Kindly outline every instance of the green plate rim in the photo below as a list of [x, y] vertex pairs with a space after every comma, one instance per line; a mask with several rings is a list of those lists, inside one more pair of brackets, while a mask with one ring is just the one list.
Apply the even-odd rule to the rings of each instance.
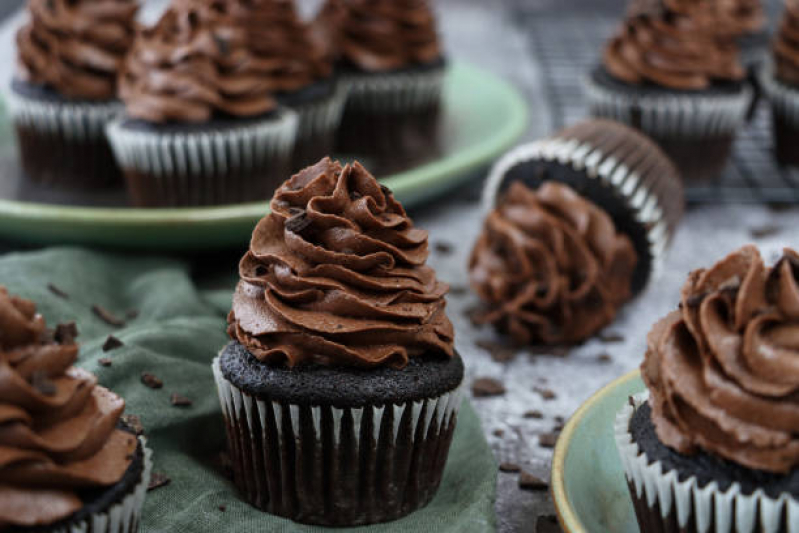
[[574, 438], [574, 434], [587, 414], [589, 410], [618, 388], [637, 378], [640, 378], [640, 369], [635, 369], [614, 380], [603, 387], [586, 400], [570, 419], [566, 425], [557, 442], [553, 457], [551, 480], [551, 493], [558, 520], [563, 530], [567, 533], [590, 533], [580, 520], [579, 515], [567, 496], [565, 476], [565, 467]]
[[[260, 218], [268, 212], [268, 204], [261, 202], [212, 207], [139, 209], [135, 208], [100, 208], [68, 206], [0, 199], [0, 221], [23, 221], [33, 219], [41, 221], [64, 222], [84, 224], [113, 222], [116, 226], [138, 227], [154, 224], [173, 225], [192, 223], [206, 223], [223, 220], [227, 223], [241, 223]], [[510, 147], [525, 131], [530, 109], [519, 92], [508, 81], [471, 64], [455, 60], [451, 68], [464, 70], [491, 80], [498, 92], [504, 93], [504, 98], [510, 108], [512, 118], [498, 134], [469, 152], [460, 153], [386, 177], [383, 182], [399, 195], [406, 192], [413, 194], [414, 189], [427, 180], [426, 176], [434, 172], [439, 177], [435, 185], [444, 187], [463, 173], [494, 158]]]

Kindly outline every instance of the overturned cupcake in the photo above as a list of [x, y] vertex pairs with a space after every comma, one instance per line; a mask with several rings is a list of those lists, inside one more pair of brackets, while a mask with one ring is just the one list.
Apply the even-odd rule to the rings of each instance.
[[593, 115], [613, 119], [637, 128], [655, 140], [674, 162], [686, 182], [711, 180], [719, 176], [727, 162], [735, 136], [745, 121], [754, 93], [746, 79], [746, 71], [741, 64], [737, 47], [712, 7], [715, 3], [702, 0], [663, 0], [657, 9], [635, 13], [628, 16], [620, 29], [606, 46], [601, 65], [595, 69], [587, 79], [587, 94]]
[[339, 69], [348, 89], [348, 98], [339, 135], [339, 151], [373, 158], [383, 172], [393, 171], [427, 157], [437, 149], [440, 103], [446, 63], [438, 37], [434, 12], [428, 0], [327, 0], [317, 21], [318, 31], [326, 41], [325, 45], [338, 59]]
[[19, 30], [16, 37], [19, 70], [12, 83], [9, 99], [10, 108], [17, 134], [24, 174], [33, 181], [68, 188], [93, 188], [120, 185], [122, 180], [106, 138], [105, 127], [122, 109], [117, 99], [117, 76], [124, 58], [133, 40], [138, 3], [134, 0], [29, 0], [30, 21]]
[[343, 166], [327, 158], [295, 175], [276, 191], [271, 212], [254, 230], [250, 247], [240, 264], [240, 277], [228, 322], [232, 342], [223, 349], [213, 365], [225, 419], [235, 483], [246, 500], [262, 510], [300, 522], [332, 526], [350, 526], [395, 520], [427, 504], [436, 492], [442, 476], [460, 407], [463, 363], [453, 346], [453, 328], [445, 313], [446, 286], [425, 263], [428, 255], [427, 232], [415, 227], [393, 195], [358, 163]]
[[133, 431], [119, 424], [125, 405], [124, 400], [97, 384], [96, 376], [72, 366], [78, 357], [74, 326], [58, 326], [54, 331], [47, 329], [33, 302], [9, 295], [5, 288], [0, 286], [0, 438], [0, 530], [49, 532], [88, 531], [95, 533], [135, 533], [138, 529], [140, 514], [150, 476], [150, 453]]
[[117, 160], [125, 175], [132, 204], [145, 207], [213, 205], [268, 199], [279, 184], [290, 163], [298, 122], [295, 112], [279, 106], [270, 91], [270, 70], [273, 63], [251, 46], [246, 30], [231, 17], [221, 13], [214, 17], [202, 2], [182, 0], [173, 3], [155, 26], [143, 30], [137, 37], [125, 62], [120, 79], [120, 93], [127, 113], [108, 126], [108, 134]]
[[469, 266], [471, 285], [485, 306], [476, 316], [477, 322], [490, 323], [513, 338], [517, 344], [579, 344], [612, 322], [621, 306], [645, 286], [671, 238], [683, 209], [683, 194], [679, 175], [671, 162], [653, 142], [630, 128], [610, 121], [592, 120], [573, 126], [549, 138], [517, 148], [501, 159], [492, 171], [484, 192], [487, 219], [471, 255]]
[[615, 424], [616, 441], [642, 531], [708, 531], [712, 523], [717, 531], [760, 531], [797, 533], [799, 523], [799, 381], [799, 255], [788, 249], [773, 267], [767, 268], [755, 246], [743, 247], [710, 268], [692, 272], [682, 290], [680, 308], [656, 324], [647, 338], [647, 353], [640, 371], [649, 391], [636, 397], [620, 411]]

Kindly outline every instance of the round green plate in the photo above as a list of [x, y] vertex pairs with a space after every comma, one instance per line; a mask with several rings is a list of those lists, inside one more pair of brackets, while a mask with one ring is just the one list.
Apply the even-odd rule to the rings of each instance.
[[606, 386], [584, 403], [567, 424], [558, 441], [554, 454], [552, 472], [552, 493], [559, 520], [563, 529], [568, 533], [639, 533], [638, 526], [613, 437], [613, 424], [616, 414], [629, 397], [645, 390], [639, 371], [635, 370]]
[[[36, 244], [76, 244], [126, 247], [130, 248], [198, 250], [247, 245], [254, 224], [267, 213], [267, 202], [215, 207], [169, 209], [99, 208], [57, 205], [0, 199], [0, 239]], [[504, 81], [476, 67], [456, 62], [450, 69], [445, 88], [444, 101], [443, 152], [440, 158], [412, 169], [381, 179], [407, 207], [435, 197], [451, 189], [470, 177], [470, 173], [485, 166], [507, 149], [520, 137], [526, 126], [527, 106], [517, 91]]]

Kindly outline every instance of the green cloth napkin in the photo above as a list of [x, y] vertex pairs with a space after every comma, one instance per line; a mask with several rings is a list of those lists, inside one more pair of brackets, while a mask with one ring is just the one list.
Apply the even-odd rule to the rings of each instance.
[[[190, 278], [188, 265], [176, 260], [105, 254], [66, 247], [35, 252], [10, 254], [0, 258], [0, 281], [13, 293], [34, 300], [50, 325], [74, 319], [80, 331], [81, 353], [79, 365], [98, 375], [100, 383], [127, 399], [127, 413], [140, 414], [154, 457], [154, 470], [171, 478], [170, 485], [149, 492], [145, 505], [142, 532], [302, 532], [321, 531], [325, 528], [303, 526], [259, 511], [238, 499], [234, 486], [223, 475], [215, 460], [224, 446], [224, 429], [210, 361], [227, 341], [224, 319], [230, 304], [231, 290], [200, 291]], [[442, 484], [434, 500], [425, 508], [392, 523], [360, 528], [377, 532], [486, 532], [495, 530], [494, 510], [496, 467], [474, 411], [467, 400], [460, 411], [458, 425]], [[134, 310], [139, 313], [122, 327], [111, 326], [91, 311], [98, 304], [120, 318]], [[163, 389], [152, 390], [141, 383], [141, 372], [151, 372], [163, 381]], [[110, 333], [122, 341], [125, 345], [104, 354], [101, 348]], [[191, 407], [175, 407], [169, 400], [173, 392], [193, 400]], [[69, 295], [60, 298], [48, 286], [49, 282]], [[101, 366], [97, 359], [110, 357], [112, 366]]]

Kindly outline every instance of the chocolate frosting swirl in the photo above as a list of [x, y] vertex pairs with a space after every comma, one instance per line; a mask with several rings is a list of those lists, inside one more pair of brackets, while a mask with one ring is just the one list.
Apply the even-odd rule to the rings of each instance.
[[255, 227], [250, 246], [240, 265], [240, 279], [228, 319], [230, 336], [246, 347], [257, 359], [268, 364], [293, 366], [304, 363], [338, 366], [372, 367], [380, 365], [403, 368], [411, 357], [451, 357], [453, 353], [453, 328], [445, 313], [445, 295], [449, 287], [436, 279], [434, 270], [425, 264], [428, 254], [427, 232], [415, 227], [393, 195], [357, 162], [343, 166], [327, 158], [295, 175], [278, 189], [271, 203], [271, 213]]
[[604, 66], [614, 77], [624, 82], [635, 85], [648, 84], [681, 90], [700, 90], [708, 88], [715, 82], [741, 81], [745, 76], [745, 72], [739, 61], [738, 50], [726, 25], [718, 23], [719, 19], [716, 8], [704, 7], [711, 4], [695, 0], [663, 0], [661, 9], [652, 11], [638, 10], [626, 19], [620, 29], [605, 48], [603, 59]]
[[709, 269], [692, 272], [682, 290], [681, 308], [657, 323], [648, 336], [648, 348], [642, 368], [643, 377], [651, 393], [652, 418], [659, 438], [663, 443], [681, 453], [692, 454], [699, 448], [749, 468], [783, 474], [799, 465], [799, 255], [788, 248], [773, 268], [766, 268], [757, 249], [748, 245], [733, 253]]
[[136, 436], [116, 429], [125, 404], [122, 399], [98, 385], [95, 376], [72, 366], [78, 356], [78, 348], [73, 339], [74, 331], [65, 326], [50, 332], [32, 302], [8, 294], [5, 288], [0, 287], [0, 529], [16, 526], [45, 526], [68, 517], [84, 505], [76, 492], [82, 489], [109, 486], [118, 482], [127, 470], [137, 446]]
[[478, 321], [493, 324], [510, 335], [518, 343], [573, 344], [583, 341], [613, 320], [619, 307], [630, 298], [632, 277], [638, 257], [629, 238], [617, 232], [609, 215], [562, 183], [546, 182], [535, 192], [520, 182], [514, 182], [485, 221], [484, 228], [472, 252], [469, 267], [472, 286], [487, 307], [487, 311], [478, 317]]
[[116, 96], [116, 79], [126, 53], [132, 43], [135, 30], [135, 18], [138, 7], [136, 0], [29, 0], [28, 6], [32, 20], [18, 31], [16, 38], [18, 53], [19, 76], [31, 84], [46, 86], [66, 97], [87, 100], [113, 100]]
[[177, 0], [154, 26], [144, 30], [138, 35], [126, 60], [120, 80], [120, 95], [125, 104], [129, 116], [155, 123], [174, 122], [205, 122], [217, 116], [252, 117], [265, 114], [275, 109], [277, 105], [271, 95], [274, 85], [269, 79], [276, 65], [274, 60], [257, 54], [251, 47], [247, 31], [230, 17], [212, 10], [201, 1]]
[[789, 0], [786, 4], [786, 9], [774, 45], [774, 52], [777, 78], [783, 82], [795, 86], [799, 86], [799, 0]]
[[343, 61], [367, 72], [382, 72], [396, 70], [417, 65], [429, 64], [441, 59], [442, 55], [436, 28], [435, 16], [427, 0], [328, 0], [317, 23], [327, 26], [321, 32], [328, 48], [334, 49]]

